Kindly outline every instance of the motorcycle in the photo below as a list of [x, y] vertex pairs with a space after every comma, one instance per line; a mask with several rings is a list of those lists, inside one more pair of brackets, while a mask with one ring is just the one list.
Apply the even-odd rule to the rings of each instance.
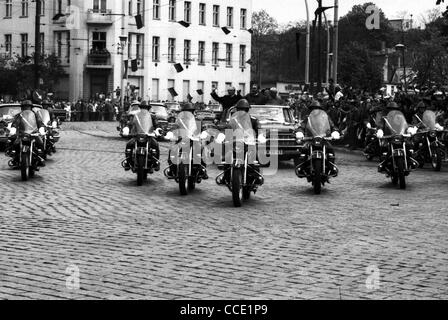
[[[228, 159], [217, 167], [223, 171], [216, 179], [216, 183], [221, 186], [225, 185], [231, 191], [234, 207], [242, 207], [242, 200], [249, 200], [252, 192], [255, 194], [260, 186], [264, 185], [264, 179], [260, 171], [260, 163], [256, 160], [257, 146], [257, 142], [266, 143], [265, 138], [256, 140], [252, 126], [250, 115], [246, 112], [242, 111], [237, 111], [231, 116], [230, 125], [234, 133], [231, 139], [226, 140], [227, 136], [220, 132], [216, 139], [216, 146], [221, 145], [224, 150], [230, 149], [229, 155]], [[226, 155], [224, 151], [223, 155]]]
[[425, 163], [431, 163], [432, 167], [434, 171], [440, 171], [442, 166], [442, 162], [445, 157], [445, 146], [439, 139], [439, 134], [442, 132], [443, 128], [436, 123], [436, 115], [434, 111], [430, 110], [426, 110], [420, 120], [421, 124], [422, 130], [414, 135], [413, 139], [416, 147], [415, 158], [419, 163], [419, 167], [422, 169]]
[[57, 120], [51, 121], [51, 119], [49, 111], [45, 109], [37, 109], [36, 112], [41, 118], [45, 126], [46, 130], [46, 134], [43, 138], [44, 150], [44, 159], [46, 160], [48, 155], [50, 156], [57, 151], [55, 145], [59, 140], [60, 136], [57, 130], [59, 126]]
[[[388, 177], [390, 177], [394, 185], [399, 185], [400, 189], [406, 189], [406, 177], [410, 175], [411, 171], [416, 169], [418, 167], [419, 163], [413, 158], [414, 152], [409, 146], [411, 145], [410, 141], [413, 134], [415, 134], [414, 130], [408, 126], [404, 114], [400, 111], [395, 110], [388, 113], [388, 114], [384, 119], [385, 124], [384, 129], [379, 129], [377, 134], [382, 150], [386, 150], [382, 154], [381, 162], [378, 168], [379, 172], [384, 174]], [[383, 135], [386, 130], [387, 135]]]
[[[16, 128], [12, 127], [9, 134], [12, 136], [18, 134], [17, 139], [19, 139], [19, 146], [18, 150], [13, 149], [9, 153], [9, 157], [16, 158], [16, 152], [19, 152], [18, 163], [21, 173], [21, 177], [22, 181], [26, 181], [30, 178], [34, 177], [36, 171], [39, 171], [39, 165], [40, 161], [38, 151], [35, 145], [37, 137], [45, 135], [44, 128], [38, 129], [37, 123], [35, 115], [32, 111], [25, 111], [20, 114], [21, 122], [18, 132]], [[16, 167], [13, 160], [9, 160], [9, 167]]]
[[364, 155], [368, 161], [372, 161], [375, 157], [381, 158], [381, 151], [378, 138], [377, 139], [376, 133], [377, 131], [374, 127], [373, 129], [370, 123], [368, 123], [366, 127], [366, 132], [365, 143], [366, 147], [364, 150]]
[[148, 174], [153, 174], [155, 170], [160, 164], [156, 157], [157, 150], [150, 148], [151, 139], [155, 139], [159, 135], [157, 131], [154, 131], [154, 128], [151, 115], [147, 110], [142, 110], [135, 114], [132, 120], [132, 130], [131, 132], [128, 126], [123, 129], [123, 137], [131, 137], [135, 139], [134, 149], [132, 151], [132, 156], [133, 161], [129, 161], [129, 159], [124, 160], [122, 163], [123, 168], [125, 168], [125, 162], [128, 161], [131, 165], [131, 169], [133, 173], [137, 174], [137, 185], [142, 186], [144, 181], [148, 179]]
[[[206, 131], [201, 133], [196, 123], [194, 115], [190, 112], [180, 112], [176, 121], [177, 130], [175, 136], [173, 132], [168, 133], [166, 139], [176, 141], [175, 145], [170, 152], [170, 158], [172, 165], [164, 170], [165, 176], [169, 179], [173, 179], [179, 184], [180, 195], [187, 195], [189, 191], [193, 191], [196, 187], [196, 184], [200, 184], [206, 176], [206, 168], [202, 164], [202, 140], [207, 139], [208, 135]], [[173, 175], [169, 176], [168, 172], [171, 168]]]
[[330, 141], [340, 139], [339, 134], [333, 133], [330, 138], [331, 131], [329, 119], [325, 111], [321, 110], [313, 110], [310, 114], [308, 118], [307, 130], [311, 133], [311, 136], [299, 139], [297, 140], [305, 142], [299, 162], [301, 163], [295, 168], [296, 175], [300, 178], [307, 178], [308, 183], [312, 183], [315, 194], [321, 194], [322, 187], [327, 183], [330, 183], [329, 179], [337, 177], [339, 173], [339, 169], [335, 164], [335, 155], [327, 150], [331, 148]]

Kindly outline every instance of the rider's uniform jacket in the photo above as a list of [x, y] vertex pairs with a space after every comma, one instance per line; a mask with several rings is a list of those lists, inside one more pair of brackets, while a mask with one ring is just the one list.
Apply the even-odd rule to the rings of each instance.
[[[19, 131], [21, 122], [22, 112], [24, 111], [22, 111], [14, 117], [13, 121], [11, 126], [15, 128]], [[35, 116], [38, 129], [45, 126], [40, 116], [33, 111], [34, 110], [28, 110], [31, 111]]]

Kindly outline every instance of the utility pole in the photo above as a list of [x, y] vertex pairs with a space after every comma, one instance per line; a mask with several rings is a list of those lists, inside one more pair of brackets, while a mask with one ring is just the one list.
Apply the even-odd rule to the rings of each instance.
[[258, 49], [257, 55], [258, 63], [258, 84], [259, 90], [261, 90], [262, 78], [261, 63], [261, 51], [259, 47]]
[[35, 43], [34, 64], [34, 71], [35, 75], [34, 84], [35, 89], [39, 89], [40, 85], [40, 71], [39, 67], [41, 52], [40, 33], [40, 24], [41, 4], [41, 0], [36, 0], [36, 4], [35, 25]]
[[334, 9], [334, 34], [333, 55], [333, 79], [335, 84], [339, 83], [338, 82], [338, 22], [339, 18], [338, 17], [338, 0], [335, 0]]
[[309, 1], [305, 0], [307, 19], [306, 48], [305, 69], [305, 84], [307, 84], [308, 85], [310, 81], [309, 77], [310, 71], [310, 30], [309, 11], [308, 2]]
[[318, 8], [319, 12], [318, 19], [318, 31], [317, 38], [318, 46], [317, 51], [318, 49], [317, 60], [317, 90], [319, 92], [323, 91], [322, 90], [322, 63], [321, 59], [322, 55], [322, 45], [321, 41], [322, 29], [322, 14], [321, 10], [322, 6], [322, 0], [318, 0]]

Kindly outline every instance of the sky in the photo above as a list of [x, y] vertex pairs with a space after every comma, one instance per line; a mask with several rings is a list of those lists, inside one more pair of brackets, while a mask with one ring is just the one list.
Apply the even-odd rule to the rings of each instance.
[[[399, 13], [404, 11], [408, 12], [408, 19], [411, 13], [418, 26], [422, 16], [429, 10], [438, 7], [444, 10], [448, 4], [436, 6], [436, 0], [349, 0], [339, 0], [339, 15], [340, 17], [349, 12], [353, 5], [362, 4], [366, 2], [373, 2], [383, 11], [388, 19], [401, 18]], [[264, 9], [281, 24], [286, 24], [291, 21], [301, 21], [306, 20], [305, 0], [253, 0], [253, 10], [258, 11]], [[314, 16], [314, 12], [317, 7], [317, 0], [307, 0], [310, 7], [310, 19], [312, 20]], [[334, 0], [322, 0], [323, 6], [334, 6]], [[328, 13], [328, 19], [333, 20], [333, 10], [329, 9], [326, 13]]]

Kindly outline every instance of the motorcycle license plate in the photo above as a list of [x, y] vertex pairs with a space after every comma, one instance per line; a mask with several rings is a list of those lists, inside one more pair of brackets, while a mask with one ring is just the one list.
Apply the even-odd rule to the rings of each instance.
[[404, 156], [404, 150], [400, 149], [395, 149], [393, 153], [393, 156]]
[[145, 155], [146, 153], [146, 148], [138, 148], [137, 153], [139, 155]]
[[313, 158], [316, 159], [322, 159], [323, 157], [323, 153], [321, 152], [317, 152], [313, 153]]
[[23, 146], [22, 148], [22, 152], [26, 152], [24, 153], [28, 152], [29, 148], [29, 146]]

